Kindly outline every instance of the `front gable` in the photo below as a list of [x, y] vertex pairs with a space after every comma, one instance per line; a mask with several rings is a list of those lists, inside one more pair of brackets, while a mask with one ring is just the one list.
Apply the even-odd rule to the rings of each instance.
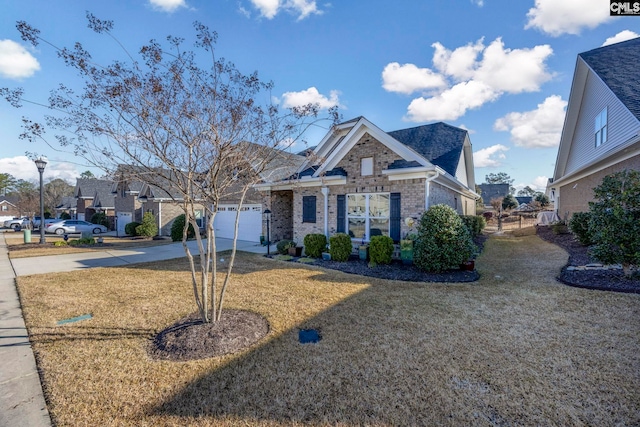
[[355, 123], [347, 121], [348, 127], [338, 128], [335, 133], [327, 136], [318, 146], [315, 151], [316, 156], [320, 158], [321, 163], [313, 175], [313, 177], [319, 177], [323, 174], [337, 167], [341, 162], [354, 148], [358, 144], [363, 144], [367, 139], [376, 141], [384, 146], [386, 150], [393, 151], [399, 160], [404, 160], [408, 162], [416, 162], [417, 166], [428, 167], [432, 167], [432, 164], [412, 149], [396, 140], [363, 117], [360, 117]]

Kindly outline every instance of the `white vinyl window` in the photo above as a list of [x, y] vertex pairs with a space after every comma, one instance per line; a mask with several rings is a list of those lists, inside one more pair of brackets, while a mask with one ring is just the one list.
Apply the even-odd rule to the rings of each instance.
[[362, 158], [361, 161], [361, 176], [368, 176], [373, 175], [373, 157], [368, 157], [366, 158]]
[[372, 236], [379, 235], [384, 235], [389, 236], [390, 214], [390, 193], [372, 193], [368, 194], [347, 194], [347, 219], [348, 233], [352, 239], [369, 241]]
[[607, 142], [607, 135], [608, 125], [607, 109], [606, 107], [595, 117], [595, 146], [598, 147], [603, 144]]

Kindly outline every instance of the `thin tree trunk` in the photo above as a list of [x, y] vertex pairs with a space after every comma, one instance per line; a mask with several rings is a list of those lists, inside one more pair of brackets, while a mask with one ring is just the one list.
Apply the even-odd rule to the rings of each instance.
[[225, 277], [224, 283], [223, 283], [219, 300], [218, 316], [217, 320], [220, 320], [222, 312], [222, 308], [224, 300], [225, 292], [229, 283], [232, 269], [234, 264], [236, 252], [237, 242], [237, 237], [239, 224], [239, 220], [242, 206], [247, 192], [249, 188], [247, 185], [243, 189], [242, 195], [238, 204], [238, 208], [236, 212], [236, 217], [234, 227], [234, 235], [231, 255], [229, 261], [229, 263]]

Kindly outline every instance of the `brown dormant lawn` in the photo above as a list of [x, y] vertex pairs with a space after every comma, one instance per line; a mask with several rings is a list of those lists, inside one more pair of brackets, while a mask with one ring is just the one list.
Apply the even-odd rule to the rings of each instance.
[[[154, 240], [150, 238], [133, 237], [119, 237], [95, 235], [94, 238], [103, 237], [103, 245], [79, 246], [72, 246], [68, 245], [60, 246], [54, 246], [55, 242], [60, 242], [64, 241], [62, 236], [51, 234], [45, 236], [46, 243], [43, 245], [39, 244], [40, 236], [37, 230], [32, 232], [31, 239], [31, 243], [24, 243], [23, 232], [6, 231], [5, 236], [6, 242], [9, 248], [11, 258], [19, 258], [66, 254], [113, 249], [126, 249], [136, 247], [151, 246], [172, 243], [171, 239], [163, 240]], [[81, 235], [70, 235], [69, 240], [79, 239]]]
[[[473, 284], [430, 284], [378, 280], [245, 254], [239, 256], [226, 307], [252, 310], [265, 316], [272, 328], [266, 338], [238, 354], [189, 362], [153, 361], [146, 352], [152, 335], [194, 310], [185, 260], [19, 278], [19, 289], [49, 408], [57, 425], [180, 426], [296, 426], [543, 425], [636, 425], [640, 424], [640, 295], [611, 293], [566, 287], [554, 280], [567, 258], [566, 253], [534, 236], [490, 238], [476, 265], [483, 277]], [[323, 339], [317, 344], [298, 344], [298, 330], [309, 327], [320, 329]], [[90, 313], [91, 319], [58, 327], [56, 321]]]

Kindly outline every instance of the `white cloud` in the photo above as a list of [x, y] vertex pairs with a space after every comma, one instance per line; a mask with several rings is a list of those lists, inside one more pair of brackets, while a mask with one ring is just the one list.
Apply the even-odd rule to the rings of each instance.
[[476, 69], [478, 65], [477, 60], [478, 55], [484, 50], [483, 37], [474, 44], [470, 43], [451, 51], [445, 48], [441, 43], [437, 42], [431, 45], [435, 50], [433, 57], [433, 64], [441, 73], [451, 77], [458, 81], [467, 80], [473, 78]]
[[250, 0], [253, 5], [260, 13], [264, 17], [268, 19], [272, 19], [281, 11], [285, 11], [298, 16], [298, 20], [301, 20], [312, 14], [322, 14], [323, 12], [317, 8], [316, 0]]
[[538, 104], [538, 108], [534, 110], [521, 113], [517, 112], [509, 113], [503, 117], [496, 120], [494, 124], [494, 129], [498, 131], [509, 131], [511, 134], [511, 140], [517, 146], [528, 148], [546, 148], [558, 146], [564, 122], [566, 103], [559, 95], [554, 95], [545, 99], [542, 104]]
[[532, 92], [539, 91], [541, 84], [553, 77], [546, 70], [545, 60], [554, 53], [549, 45], [540, 45], [530, 49], [505, 49], [504, 44], [499, 37], [489, 45], [483, 52], [483, 59], [474, 75], [474, 79], [484, 82], [497, 91], [511, 93]]
[[608, 3], [598, 0], [535, 0], [535, 7], [530, 9], [527, 15], [528, 19], [525, 29], [534, 28], [539, 30], [552, 36], [558, 36], [564, 34], [569, 34], [578, 35], [583, 28], [587, 28], [592, 29], [603, 23], [612, 19], [609, 14]]
[[541, 45], [530, 48], [514, 49], [506, 48], [501, 38], [498, 38], [485, 47], [482, 39], [450, 51], [438, 42], [433, 44], [434, 52], [432, 63], [437, 72], [411, 64], [400, 65], [396, 62], [388, 64], [383, 71], [383, 88], [388, 91], [407, 94], [419, 90], [431, 90], [430, 94], [415, 99], [409, 104], [406, 120], [417, 122], [439, 120], [455, 120], [464, 115], [470, 109], [479, 108], [487, 102], [495, 101], [505, 93], [513, 94], [538, 91], [541, 85], [552, 78], [552, 74], [547, 71], [546, 61], [553, 52], [549, 45]]
[[165, 12], [171, 13], [181, 7], [187, 7], [185, 0], [149, 0], [150, 4], [155, 8]]
[[11, 79], [17, 79], [26, 78], [32, 76], [36, 71], [40, 69], [40, 65], [35, 57], [34, 57], [21, 45], [9, 39], [0, 40], [0, 76]]
[[607, 38], [603, 44], [602, 46], [605, 46], [640, 37], [640, 34], [634, 32], [629, 30], [623, 30], [615, 35], [615, 36]]
[[387, 64], [382, 73], [383, 87], [386, 91], [407, 94], [427, 89], [442, 88], [447, 85], [446, 81], [443, 76], [435, 73], [431, 70], [426, 68], [419, 68], [413, 64], [407, 64], [401, 65], [396, 62]]
[[328, 98], [320, 93], [314, 86], [298, 92], [287, 92], [282, 95], [282, 105], [286, 108], [298, 107], [310, 104], [317, 104], [322, 109], [327, 109], [335, 106], [344, 107], [340, 105], [339, 98], [340, 92], [335, 90], [330, 91], [330, 94]]
[[484, 5], [484, 0], [471, 0], [471, 3], [477, 5], [479, 7], [483, 7]]
[[548, 183], [548, 177], [544, 176], [539, 176], [534, 179], [534, 180], [530, 185], [531, 188], [538, 191], [543, 191], [545, 190]]
[[492, 146], [481, 149], [473, 153], [473, 159], [475, 167], [498, 167], [502, 165], [501, 160], [504, 160], [506, 157], [504, 152], [510, 149], [502, 144], [497, 144]]
[[478, 108], [487, 102], [492, 101], [498, 98], [499, 94], [489, 86], [483, 83], [472, 80], [471, 81], [460, 83], [434, 97], [428, 98], [421, 97], [413, 100], [408, 107], [406, 119], [410, 121], [419, 122], [423, 121], [454, 120], [464, 115], [467, 110]]
[[[29, 181], [39, 181], [39, 173], [35, 165], [34, 161], [25, 156], [18, 156], [11, 158], [4, 158], [0, 159], [0, 172], [11, 174], [14, 178]], [[59, 178], [74, 184], [79, 174], [75, 165], [70, 163], [54, 161], [49, 160], [43, 175], [44, 182]]]

